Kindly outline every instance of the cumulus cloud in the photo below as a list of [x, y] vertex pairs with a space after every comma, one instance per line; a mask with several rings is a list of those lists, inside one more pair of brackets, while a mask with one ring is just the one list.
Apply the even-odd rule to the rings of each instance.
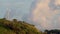
[[[60, 10], [59, 2], [57, 1], [60, 1], [60, 0], [56, 1], [57, 0], [39, 0], [41, 1], [37, 0], [39, 2], [35, 2], [35, 6], [32, 11], [32, 16], [33, 14], [32, 19], [32, 21], [36, 23], [33, 24], [39, 23], [37, 24], [37, 28], [39, 28], [38, 25], [41, 26], [42, 29], [49, 29], [47, 30], [54, 29], [59, 29], [60, 27], [58, 27], [59, 23], [58, 21], [59, 21], [58, 17], [60, 17], [56, 15], [59, 14], [60, 14], [59, 10], [60, 12], [59, 8]], [[56, 19], [56, 23], [55, 21]], [[57, 4], [57, 5], [56, 6], [56, 4]], [[57, 16], [57, 17], [56, 18], [56, 16]], [[57, 24], [57, 25], [56, 26], [56, 24]]]

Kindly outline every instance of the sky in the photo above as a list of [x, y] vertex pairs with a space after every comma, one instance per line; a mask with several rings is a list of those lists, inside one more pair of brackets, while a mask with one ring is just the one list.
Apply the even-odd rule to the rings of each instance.
[[49, 29], [47, 30], [56, 29], [60, 29], [60, 0], [36, 0], [38, 1], [34, 3], [36, 3], [36, 5], [33, 9], [32, 12], [33, 18], [32, 16], [32, 21], [35, 23], [36, 27], [42, 30]]
[[[21, 16], [22, 18], [22, 15], [29, 13], [30, 7], [31, 4], [33, 0], [0, 0], [0, 16], [1, 18], [6, 16], [4, 16], [8, 10], [7, 11], [7, 7], [10, 11], [11, 10], [12, 13], [19, 13], [15, 15], [20, 17]], [[13, 18], [16, 18], [14, 15]]]
[[[47, 30], [56, 29], [60, 29], [60, 0], [0, 0], [0, 18], [6, 17], [7, 19], [11, 19], [15, 18], [19, 20], [23, 20], [30, 23], [30, 24], [34, 24], [36, 27], [37, 28], [41, 30], [49, 29]], [[8, 13], [8, 11], [9, 11], [9, 12]], [[8, 17], [10, 18], [7, 18]]]

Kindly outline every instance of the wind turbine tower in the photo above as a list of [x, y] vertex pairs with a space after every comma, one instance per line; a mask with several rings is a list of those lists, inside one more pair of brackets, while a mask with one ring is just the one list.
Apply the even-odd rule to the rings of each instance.
[[6, 13], [4, 17], [5, 18], [8, 20], [10, 20], [11, 9], [7, 8], [6, 11]]

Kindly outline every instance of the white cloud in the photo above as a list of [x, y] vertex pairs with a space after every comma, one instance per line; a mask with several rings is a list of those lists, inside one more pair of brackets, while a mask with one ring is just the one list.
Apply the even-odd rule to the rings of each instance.
[[[37, 0], [38, 2], [36, 4], [35, 8], [32, 10], [32, 15], [33, 15], [32, 19], [34, 22], [37, 22], [33, 24], [36, 24], [38, 22], [38, 24], [40, 24], [40, 25], [43, 29], [55, 29], [57, 27], [57, 29], [60, 28], [60, 27], [58, 27], [58, 25], [60, 25], [59, 22], [56, 22], [57, 23], [57, 26], [56, 25], [55, 23], [53, 25], [54, 19], [56, 19], [58, 17], [54, 18], [54, 16], [56, 16], [56, 14], [60, 14], [59, 10], [58, 10], [59, 8], [57, 8], [58, 6], [55, 4], [55, 0], [43, 0], [39, 2], [39, 0]], [[51, 7], [49, 7], [49, 4]], [[56, 2], [58, 2], [57, 0]], [[53, 7], [54, 5], [55, 7]], [[55, 9], [54, 11], [53, 9]], [[51, 2], [53, 2], [51, 3]], [[52, 9], [52, 8], [54, 8]], [[50, 3], [50, 4], [49, 3]], [[58, 3], [57, 3], [58, 4]], [[52, 7], [52, 8], [51, 7]], [[56, 8], [55, 8], [56, 7]], [[58, 16], [59, 17], [59, 16]], [[57, 21], [58, 21], [58, 20]]]

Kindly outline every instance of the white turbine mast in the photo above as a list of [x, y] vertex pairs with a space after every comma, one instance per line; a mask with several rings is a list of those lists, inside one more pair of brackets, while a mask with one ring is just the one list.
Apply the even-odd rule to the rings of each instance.
[[5, 18], [8, 20], [10, 20], [10, 17], [11, 9], [7, 8], [6, 11], [6, 13], [4, 17]]

